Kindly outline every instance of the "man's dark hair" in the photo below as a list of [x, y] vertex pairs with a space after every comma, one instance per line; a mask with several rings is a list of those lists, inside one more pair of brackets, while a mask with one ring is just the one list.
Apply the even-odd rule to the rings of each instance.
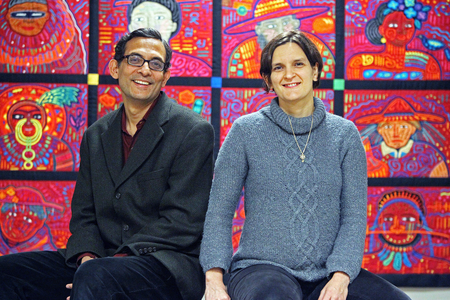
[[[306, 35], [299, 31], [295, 30], [290, 31], [281, 33], [274, 38], [266, 45], [262, 51], [261, 55], [260, 72], [261, 76], [265, 79], [270, 83], [270, 78], [272, 71], [272, 62], [273, 54], [276, 48], [287, 43], [294, 43], [298, 45], [304, 52], [308, 60], [313, 68], [317, 62], [318, 68], [318, 74], [317, 81], [313, 81], [313, 87], [314, 89], [318, 87], [320, 83], [320, 78], [323, 67], [323, 63], [321, 55], [317, 47]], [[267, 93], [271, 90], [264, 80], [263, 87]]]
[[160, 4], [164, 6], [171, 11], [172, 15], [172, 21], [177, 24], [177, 29], [172, 32], [171, 37], [171, 38], [176, 35], [181, 25], [181, 10], [179, 4], [174, 0], [133, 0], [130, 4], [128, 8], [127, 15], [129, 25], [131, 21], [131, 19], [132, 11], [139, 5], [145, 2], [152, 2]]
[[135, 30], [132, 32], [123, 36], [116, 45], [115, 50], [114, 59], [118, 61], [119, 65], [123, 59], [127, 42], [134, 38], [138, 37], [151, 38], [156, 39], [162, 42], [164, 46], [166, 54], [164, 65], [164, 71], [170, 68], [171, 64], [170, 63], [172, 56], [172, 50], [169, 45], [166, 41], [162, 39], [161, 34], [156, 30], [152, 28], [141, 28]]

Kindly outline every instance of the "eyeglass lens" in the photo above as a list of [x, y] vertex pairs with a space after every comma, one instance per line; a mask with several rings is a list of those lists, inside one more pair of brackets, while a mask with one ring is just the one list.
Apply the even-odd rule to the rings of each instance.
[[130, 65], [141, 67], [145, 62], [148, 62], [150, 70], [151, 69], [157, 71], [162, 71], [164, 68], [164, 63], [159, 60], [155, 59], [150, 60], [146, 60], [140, 56], [138, 55], [129, 55], [128, 57], [127, 55], [127, 60]]

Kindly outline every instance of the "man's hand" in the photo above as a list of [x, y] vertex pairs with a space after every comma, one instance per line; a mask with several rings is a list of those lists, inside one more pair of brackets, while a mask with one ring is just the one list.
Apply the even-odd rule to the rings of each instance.
[[206, 272], [206, 282], [205, 299], [208, 300], [232, 300], [227, 293], [226, 287], [223, 283], [223, 270], [220, 268], [212, 268]]
[[[84, 256], [81, 260], [81, 261], [80, 265], [89, 260], [94, 259], [93, 257], [88, 256]], [[74, 284], [70, 283], [66, 285], [67, 290], [68, 289], [72, 289], [73, 285]], [[66, 298], [66, 300], [70, 300], [70, 296]]]
[[325, 286], [322, 290], [320, 294], [319, 300], [346, 300], [348, 292], [348, 287], [350, 280], [349, 276], [343, 272], [335, 272], [333, 276], [329, 282]]

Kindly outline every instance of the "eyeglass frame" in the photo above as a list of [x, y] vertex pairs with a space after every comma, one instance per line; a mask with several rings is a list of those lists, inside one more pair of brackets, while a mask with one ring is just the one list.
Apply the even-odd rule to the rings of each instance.
[[[156, 58], [153, 58], [149, 60], [144, 59], [141, 55], [133, 53], [134, 54], [124, 55], [121, 60], [126, 59], [128, 65], [136, 67], [141, 67], [147, 62], [148, 67], [152, 70], [155, 71], [162, 72], [160, 71], [165, 71], [167, 70], [167, 66], [166, 62], [164, 62]], [[140, 57], [143, 61], [143, 62], [140, 66], [131, 64], [129, 63], [128, 58], [131, 56], [135, 56]], [[156, 70], [151, 67], [150, 64], [151, 61], [158, 61], [163, 63], [163, 69], [161, 70]]]

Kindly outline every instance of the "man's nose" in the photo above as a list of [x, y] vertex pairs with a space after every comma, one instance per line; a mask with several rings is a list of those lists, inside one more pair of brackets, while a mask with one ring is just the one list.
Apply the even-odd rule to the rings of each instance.
[[151, 62], [146, 61], [148, 62], [144, 62], [144, 64], [140, 67], [139, 72], [140, 70], [140, 73], [146, 76], [149, 76], [147, 75], [151, 74], [152, 70], [150, 69], [149, 64]]

